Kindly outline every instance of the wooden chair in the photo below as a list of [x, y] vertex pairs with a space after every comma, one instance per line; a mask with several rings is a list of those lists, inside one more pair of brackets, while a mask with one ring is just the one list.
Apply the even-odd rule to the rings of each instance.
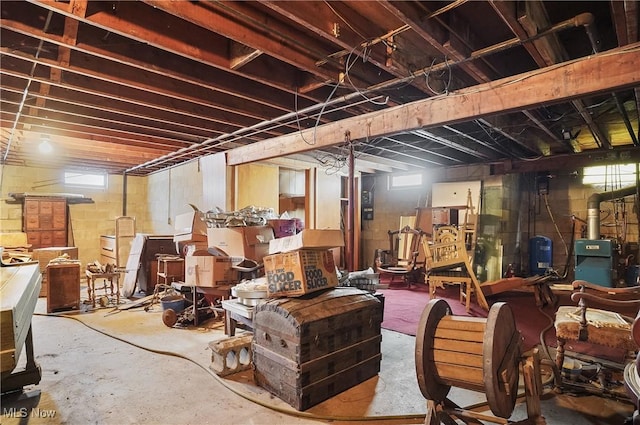
[[406, 226], [401, 229], [392, 231], [388, 231], [389, 241], [389, 250], [377, 250], [375, 261], [376, 270], [382, 275], [391, 276], [391, 284], [397, 276], [401, 276], [405, 284], [410, 287], [412, 283], [424, 283], [425, 267], [425, 259], [420, 257], [420, 252], [421, 246], [426, 234], [421, 230]]
[[[592, 284], [583, 280], [577, 280], [572, 283], [574, 291], [571, 296], [572, 301], [578, 302], [577, 306], [562, 306], [557, 309], [554, 325], [557, 339], [557, 346], [555, 362], [557, 378], [563, 369], [565, 361], [565, 345], [567, 341], [581, 341], [606, 347], [627, 350], [626, 360], [632, 360], [638, 348], [638, 344], [633, 336], [634, 331], [637, 335], [637, 340], [640, 340], [640, 326], [633, 326], [635, 316], [620, 315], [620, 311], [633, 311], [637, 313], [640, 306], [640, 287], [612, 288]], [[595, 308], [596, 306], [608, 308], [604, 309]]]
[[472, 267], [472, 258], [466, 242], [467, 231], [453, 226], [443, 226], [435, 230], [433, 244], [423, 239], [423, 248], [425, 252], [427, 268], [427, 274], [426, 279], [429, 286], [431, 296], [435, 298], [437, 286], [443, 288], [445, 284], [455, 284], [460, 285], [460, 300], [465, 303], [466, 311], [470, 311], [470, 299], [474, 294], [478, 303], [481, 307], [488, 311], [489, 307]]

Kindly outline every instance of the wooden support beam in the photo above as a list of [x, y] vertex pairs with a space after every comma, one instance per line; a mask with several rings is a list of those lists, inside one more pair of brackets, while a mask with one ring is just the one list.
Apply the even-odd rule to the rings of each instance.
[[320, 126], [316, 128], [281, 136], [227, 151], [227, 165], [237, 165], [340, 144], [346, 131], [350, 131], [352, 140], [372, 138], [403, 131], [453, 124], [501, 113], [506, 113], [556, 103], [565, 102], [579, 97], [605, 92], [613, 92], [640, 84], [640, 42], [628, 46], [559, 65], [549, 67], [455, 91], [446, 96], [424, 99]]

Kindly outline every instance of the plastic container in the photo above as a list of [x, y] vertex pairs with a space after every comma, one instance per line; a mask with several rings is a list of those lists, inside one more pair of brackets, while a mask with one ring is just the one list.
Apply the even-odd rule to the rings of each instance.
[[160, 298], [161, 306], [163, 311], [170, 309], [176, 312], [181, 312], [185, 307], [185, 299], [180, 295], [168, 295]]
[[552, 267], [552, 260], [553, 256], [552, 249], [552, 242], [550, 238], [543, 236], [537, 236], [530, 239], [529, 244], [529, 264], [530, 276], [541, 275], [545, 275], [548, 270]]

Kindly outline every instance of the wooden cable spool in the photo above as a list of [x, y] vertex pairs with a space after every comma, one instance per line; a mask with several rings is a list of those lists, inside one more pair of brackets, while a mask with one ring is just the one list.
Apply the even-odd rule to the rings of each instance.
[[510, 307], [505, 303], [497, 303], [492, 306], [486, 319], [451, 315], [451, 308], [445, 300], [436, 299], [429, 302], [422, 314], [416, 338], [415, 360], [418, 383], [424, 397], [437, 403], [443, 402], [452, 386], [485, 393], [490, 408], [494, 415], [506, 419], [511, 415], [515, 406], [519, 378], [520, 346], [520, 335], [515, 326], [515, 321]]

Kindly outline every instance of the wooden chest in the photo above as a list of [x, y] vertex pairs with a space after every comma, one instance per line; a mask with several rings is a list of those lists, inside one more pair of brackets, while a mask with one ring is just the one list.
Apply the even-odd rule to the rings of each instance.
[[305, 410], [349, 388], [374, 376], [379, 372], [381, 358], [380, 349], [381, 339], [382, 303], [370, 293], [354, 288], [336, 288], [331, 290], [309, 294], [299, 298], [285, 298], [269, 300], [256, 306], [253, 319], [254, 337], [252, 345], [254, 374], [257, 383], [298, 410]]

